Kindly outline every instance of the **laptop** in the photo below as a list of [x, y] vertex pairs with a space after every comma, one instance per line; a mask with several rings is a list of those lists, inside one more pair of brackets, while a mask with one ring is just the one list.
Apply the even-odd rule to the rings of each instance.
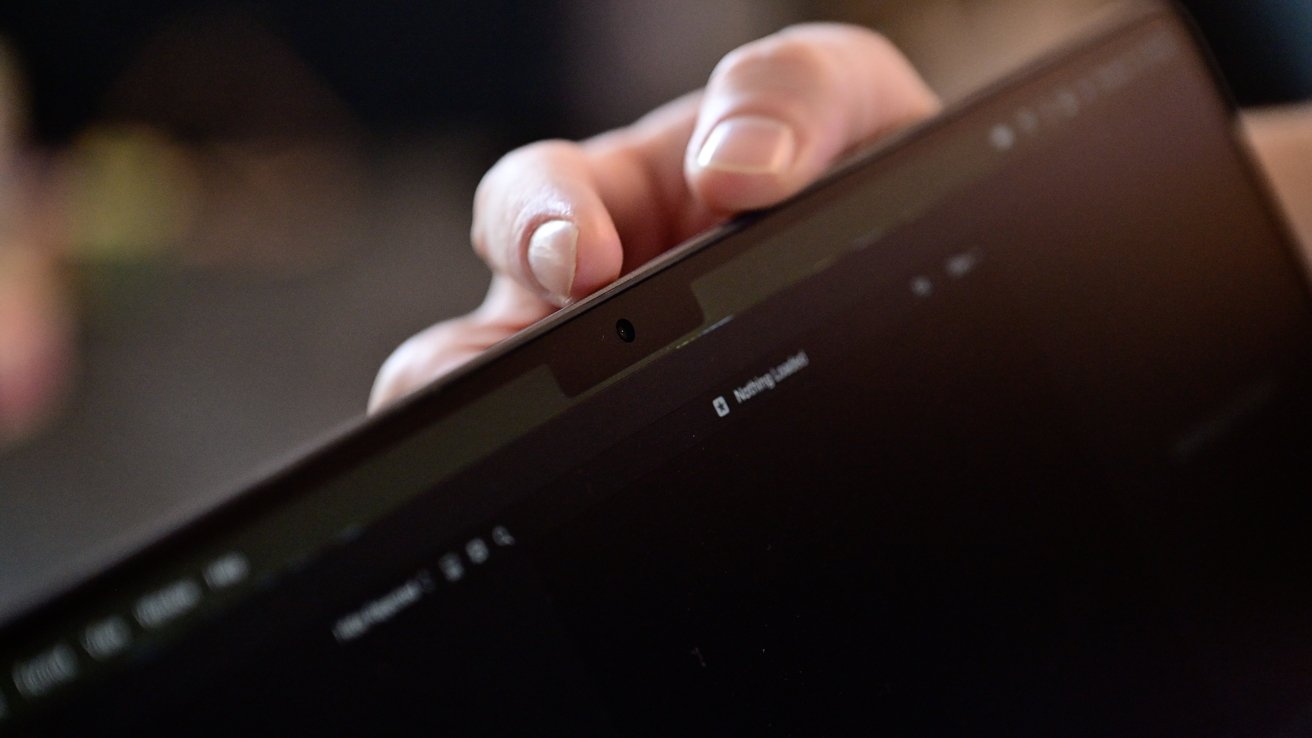
[[947, 736], [1308, 735], [1312, 726], [1312, 304], [1298, 251], [1236, 135], [1235, 114], [1187, 23], [1162, 3], [1131, 3], [1103, 17], [1070, 45], [936, 119], [854, 159], [783, 207], [750, 215], [675, 250], [608, 290], [557, 314], [399, 406], [333, 439], [151, 545], [4, 623], [0, 635], [0, 733], [7, 735]]

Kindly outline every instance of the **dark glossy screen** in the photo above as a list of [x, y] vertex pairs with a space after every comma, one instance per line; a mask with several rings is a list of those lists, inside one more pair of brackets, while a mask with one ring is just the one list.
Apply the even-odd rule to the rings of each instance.
[[[770, 294], [723, 317], [710, 313], [735, 297], [712, 294], [754, 263], [750, 246], [703, 249], [637, 288], [694, 289], [710, 324], [676, 348], [662, 352], [383, 518], [194, 623], [169, 645], [133, 653], [112, 673], [60, 687], [28, 726], [50, 734], [706, 736], [965, 735], [1302, 735], [1312, 728], [1312, 317], [1292, 248], [1232, 142], [1231, 120], [1185, 33], [1161, 18], [1089, 49], [966, 111], [745, 233], [785, 233], [802, 218], [811, 224], [793, 250], [831, 254], [785, 280], [763, 270], [748, 281]], [[871, 177], [954, 147], [965, 151], [950, 189], [902, 185], [898, 217], [849, 248], [825, 250], [827, 207], [850, 221], [889, 203], [851, 201]], [[529, 367], [550, 335], [511, 358]], [[381, 490], [391, 477], [385, 469], [365, 475]], [[71, 659], [89, 661], [85, 647], [70, 640]]]

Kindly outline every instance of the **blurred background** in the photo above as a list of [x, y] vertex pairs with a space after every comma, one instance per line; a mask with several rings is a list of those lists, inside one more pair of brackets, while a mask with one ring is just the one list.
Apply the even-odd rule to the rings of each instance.
[[[435, 321], [467, 311], [480, 302], [488, 277], [468, 245], [470, 198], [481, 173], [506, 149], [542, 137], [581, 138], [626, 122], [666, 99], [698, 87], [724, 52], [790, 23], [817, 18], [875, 26], [899, 43], [945, 99], [955, 100], [1060, 40], [1099, 0], [622, 0], [306, 2], [302, 0], [50, 0], [42, 3], [5, 3], [0, 15], [0, 613], [101, 557], [141, 542], [170, 521], [220, 500], [271, 463], [363, 413], [374, 371], [397, 343]], [[1200, 5], [1200, 19], [1229, 31], [1216, 46], [1242, 99], [1259, 104], [1294, 99], [1312, 89], [1312, 9], [1297, 0], [1269, 0], [1284, 20], [1271, 24], [1259, 1]], [[1262, 65], [1253, 66], [1249, 32], [1263, 35]]]

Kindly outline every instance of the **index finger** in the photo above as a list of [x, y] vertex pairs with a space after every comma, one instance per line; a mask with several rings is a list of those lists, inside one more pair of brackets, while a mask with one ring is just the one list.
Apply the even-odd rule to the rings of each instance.
[[878, 34], [855, 27], [822, 24], [793, 27], [734, 51], [717, 68], [705, 92], [671, 104], [635, 124], [579, 145], [562, 142], [539, 143], [506, 156], [485, 178], [475, 202], [475, 246], [495, 271], [511, 276], [544, 299], [559, 304], [585, 296], [664, 249], [733, 212], [775, 204], [813, 181], [840, 155], [859, 143], [936, 111], [937, 100], [898, 51]]

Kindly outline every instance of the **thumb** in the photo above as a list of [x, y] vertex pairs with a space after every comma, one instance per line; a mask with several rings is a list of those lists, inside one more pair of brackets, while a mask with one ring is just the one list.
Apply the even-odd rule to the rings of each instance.
[[713, 72], [701, 104], [697, 122], [685, 156], [685, 174], [691, 191], [713, 210], [731, 212], [769, 206], [793, 194], [819, 177], [834, 160], [857, 144], [929, 116], [940, 108], [936, 97], [901, 54], [886, 38], [860, 27], [831, 24], [799, 25], [744, 46], [725, 57]]

